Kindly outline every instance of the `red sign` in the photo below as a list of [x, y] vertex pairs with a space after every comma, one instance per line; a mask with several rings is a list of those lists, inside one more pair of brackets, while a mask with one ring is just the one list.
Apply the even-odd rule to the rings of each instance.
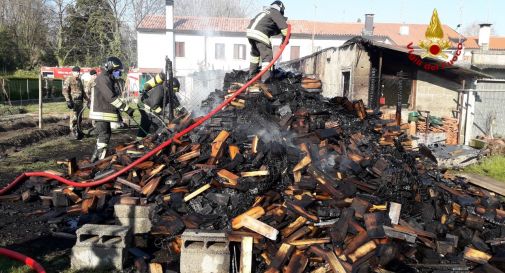
[[[41, 67], [41, 73], [44, 74], [48, 75], [52, 75], [53, 78], [58, 79], [64, 79], [72, 74], [72, 67]], [[99, 73], [101, 72], [101, 68], [97, 67], [98, 68], [94, 68], [82, 67], [84, 68], [80, 68], [81, 75], [82, 74], [87, 73], [92, 70], [94, 69]]]

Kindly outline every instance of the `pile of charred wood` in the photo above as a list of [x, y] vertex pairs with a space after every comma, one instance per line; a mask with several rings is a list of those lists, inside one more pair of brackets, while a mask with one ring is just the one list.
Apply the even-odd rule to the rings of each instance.
[[[304, 92], [299, 75], [287, 74], [267, 90], [251, 89], [201, 127], [143, 163], [112, 183], [93, 189], [80, 190], [67, 187], [51, 188], [49, 181], [32, 180], [34, 187], [23, 193], [23, 200], [33, 199], [35, 190], [44, 204], [67, 207], [68, 215], [81, 215], [80, 222], [111, 223], [111, 207], [115, 204], [156, 204], [151, 218], [153, 225], [149, 237], [155, 246], [153, 252], [156, 262], [176, 265], [181, 248], [179, 235], [187, 228], [226, 230], [231, 241], [240, 241], [245, 236], [253, 237], [253, 271], [259, 272], [499, 272], [503, 268], [505, 236], [503, 202], [488, 191], [466, 184], [464, 180], [440, 173], [430, 161], [414, 151], [406, 151], [402, 143], [406, 140], [398, 128], [379, 118], [379, 113], [367, 111], [361, 101], [352, 102], [345, 98], [326, 99], [317, 94]], [[115, 154], [93, 165], [85, 160], [67, 162], [66, 176], [78, 180], [103, 177], [126, 166], [168, 137], [162, 135], [116, 148]], [[235, 91], [246, 76], [239, 71], [226, 75], [224, 91], [215, 91], [202, 105], [210, 108]], [[189, 116], [170, 126], [176, 130], [193, 122]], [[68, 231], [62, 224], [59, 229]]]

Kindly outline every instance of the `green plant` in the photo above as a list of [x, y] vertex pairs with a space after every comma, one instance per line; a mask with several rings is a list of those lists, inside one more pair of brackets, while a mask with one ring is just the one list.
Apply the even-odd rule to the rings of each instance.
[[487, 158], [476, 164], [468, 166], [464, 170], [464, 172], [473, 173], [490, 177], [505, 182], [505, 156], [493, 156]]

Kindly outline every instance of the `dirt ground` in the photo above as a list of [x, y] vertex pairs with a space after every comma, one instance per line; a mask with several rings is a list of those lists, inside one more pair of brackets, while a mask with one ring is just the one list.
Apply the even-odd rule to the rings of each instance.
[[[53, 122], [49, 122], [44, 130], [40, 130], [26, 122], [27, 126], [13, 126], [9, 125], [11, 130], [1, 130], [8, 127], [5, 122], [0, 122], [0, 188], [2, 188], [20, 174], [26, 171], [62, 170], [62, 166], [57, 166], [56, 161], [74, 157], [78, 159], [89, 158], [93, 151], [96, 141], [95, 136], [89, 136], [79, 141], [75, 140], [69, 135], [68, 120], [55, 118]], [[20, 252], [39, 260], [48, 272], [65, 272], [69, 267], [69, 262], [70, 249], [76, 241], [72, 240], [51, 237], [51, 231], [54, 226], [64, 221], [69, 221], [69, 217], [62, 217], [48, 214], [46, 209], [42, 207], [40, 200], [27, 203], [20, 202], [0, 201], [0, 246]], [[111, 147], [121, 143], [131, 142], [135, 137], [136, 129], [118, 131], [114, 133], [111, 142]], [[21, 193], [26, 184], [13, 191], [17, 193]], [[3, 268], [0, 265], [0, 273]]]

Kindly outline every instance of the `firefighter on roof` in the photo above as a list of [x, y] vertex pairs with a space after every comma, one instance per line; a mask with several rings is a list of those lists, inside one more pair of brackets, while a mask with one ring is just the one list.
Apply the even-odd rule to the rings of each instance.
[[[282, 41], [284, 42], [288, 30], [287, 19], [284, 15], [285, 5], [280, 1], [274, 1], [269, 8], [265, 9], [254, 18], [251, 21], [247, 29], [247, 33], [246, 35], [251, 45], [251, 57], [249, 74], [250, 78], [254, 77], [260, 70], [260, 60], [262, 67], [266, 67], [273, 59], [273, 52], [270, 37], [281, 34], [283, 36]], [[262, 83], [267, 83], [270, 79], [273, 66], [272, 68], [264, 74], [261, 79]]]

